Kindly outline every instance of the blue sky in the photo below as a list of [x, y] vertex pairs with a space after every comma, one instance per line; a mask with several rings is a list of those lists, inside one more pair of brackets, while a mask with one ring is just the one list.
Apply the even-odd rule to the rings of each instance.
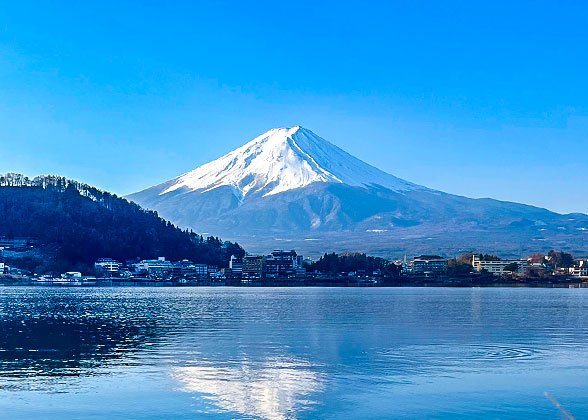
[[588, 2], [304, 2], [246, 1], [232, 2], [63, 2], [21, 1], [0, 3], [0, 172], [17, 171], [31, 176], [47, 173], [62, 174], [123, 195], [159, 183], [214, 159], [273, 127], [303, 125], [367, 162], [410, 181], [456, 194], [524, 202], [563, 212], [588, 212]]

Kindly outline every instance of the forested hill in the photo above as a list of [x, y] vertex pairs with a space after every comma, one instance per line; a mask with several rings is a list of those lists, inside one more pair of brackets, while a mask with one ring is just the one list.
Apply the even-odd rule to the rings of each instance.
[[88, 185], [56, 176], [42, 176], [31, 179], [19, 174], [0, 175], [0, 235], [9, 238], [26, 238], [38, 241], [39, 257], [26, 262], [29, 268], [38, 271], [88, 270], [97, 258], [110, 257], [122, 261], [163, 256], [171, 260], [189, 259], [195, 262], [227, 267], [230, 255], [244, 255], [243, 249], [236, 243], [224, 242], [214, 237], [205, 238], [190, 231], [183, 231], [158, 216], [156, 212], [144, 210], [136, 204]]

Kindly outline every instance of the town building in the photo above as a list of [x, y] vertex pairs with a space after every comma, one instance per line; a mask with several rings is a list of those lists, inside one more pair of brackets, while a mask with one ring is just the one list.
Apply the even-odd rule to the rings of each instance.
[[194, 263], [189, 260], [185, 259], [180, 261], [172, 263], [172, 276], [176, 278], [183, 277], [193, 277], [195, 274]]
[[242, 260], [242, 280], [245, 284], [255, 280], [259, 280], [263, 277], [264, 258], [261, 256], [245, 256]]
[[0, 274], [4, 274], [6, 270], [6, 266], [4, 262], [0, 262]]
[[218, 276], [219, 274], [219, 270], [217, 266], [207, 266], [207, 276], [211, 278], [214, 278]]
[[588, 260], [578, 260], [574, 266], [570, 268], [570, 274], [575, 277], [588, 277]]
[[208, 276], [208, 266], [205, 264], [198, 264], [186, 259], [172, 263], [172, 273], [173, 277], [180, 278], [203, 278]]
[[417, 275], [421, 275], [426, 277], [435, 276], [441, 275], [447, 271], [447, 260], [441, 256], [433, 255], [422, 255], [412, 259], [409, 264], [409, 269], [410, 273]]
[[28, 238], [12, 238], [0, 237], [0, 249], [18, 249], [27, 248], [36, 245], [38, 241]]
[[265, 258], [264, 272], [266, 278], [281, 278], [304, 277], [306, 271], [303, 265], [303, 260], [302, 256], [297, 255], [296, 251], [292, 250], [288, 251], [280, 250], [275, 250]]
[[202, 278], [207, 276], [208, 274], [208, 265], [204, 264], [194, 264], [193, 267], [194, 271], [196, 276]]
[[231, 255], [229, 263], [229, 267], [231, 270], [232, 275], [241, 275], [243, 266], [243, 258], [239, 257], [234, 256], [236, 255]]
[[479, 255], [474, 254], [472, 258], [472, 265], [475, 270], [479, 272], [485, 271], [494, 274], [501, 275], [508, 272], [504, 268], [508, 268], [514, 264], [517, 264], [518, 268], [517, 272], [522, 273], [526, 272], [528, 268], [528, 261], [523, 259], [517, 259], [485, 260], [481, 259]]
[[220, 269], [217, 267], [213, 266], [209, 266], [208, 269], [208, 276], [211, 280], [216, 281], [221, 281], [226, 279], [225, 271], [226, 270], [222, 268]]
[[160, 257], [156, 259], [143, 260], [133, 265], [136, 272], [144, 274], [147, 274], [159, 277], [171, 274], [173, 271], [173, 267], [171, 261], [166, 261], [165, 257]]
[[535, 262], [531, 262], [527, 261], [527, 266], [528, 270], [536, 272], [544, 272], [548, 269], [547, 268], [545, 265], [545, 264]]
[[114, 276], [118, 274], [122, 265], [121, 263], [113, 259], [109, 258], [100, 258], [95, 262], [94, 267], [96, 272], [109, 276]]

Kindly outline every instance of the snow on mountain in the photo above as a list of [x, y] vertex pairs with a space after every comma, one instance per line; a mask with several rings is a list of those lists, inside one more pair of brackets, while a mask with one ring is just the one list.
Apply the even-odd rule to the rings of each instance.
[[340, 183], [352, 186], [368, 186], [379, 185], [394, 191], [404, 191], [424, 188], [390, 175], [356, 158], [309, 130], [297, 126], [292, 128], [278, 128], [270, 130], [241, 147], [216, 160], [201, 166], [167, 183], [165, 189], [161, 191], [160, 196], [180, 189], [206, 192], [222, 186], [229, 186], [233, 188], [237, 197], [241, 199], [252, 193], [261, 193], [264, 197], [307, 186], [315, 182], [330, 183]]

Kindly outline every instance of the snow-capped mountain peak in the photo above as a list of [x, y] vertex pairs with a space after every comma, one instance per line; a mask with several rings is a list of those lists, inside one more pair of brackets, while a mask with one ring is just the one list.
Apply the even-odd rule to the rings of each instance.
[[247, 195], [256, 192], [267, 196], [306, 186], [316, 182], [329, 183], [341, 183], [353, 186], [362, 186], [379, 185], [395, 191], [417, 189], [421, 187], [390, 175], [352, 156], [336, 146], [299, 125], [291, 128], [274, 128], [261, 135], [239, 148], [211, 162], [168, 182], [160, 195], [166, 194], [180, 189], [208, 191], [221, 186], [230, 186], [241, 200]]
[[[565, 239], [578, 249], [584, 249], [587, 241], [583, 230], [588, 224], [588, 215], [560, 215], [535, 207], [486, 199], [477, 200], [436, 191], [404, 181], [363, 162], [306, 129], [298, 127], [272, 129], [239, 148], [216, 160], [172, 180], [127, 196], [131, 200], [182, 227], [217, 235], [237, 241], [251, 252], [260, 253], [285, 247], [318, 255], [328, 250], [372, 252], [389, 257], [399, 250], [417, 253], [461, 252], [465, 249], [493, 249], [515, 254], [537, 252], [537, 244], [549, 250]], [[368, 144], [370, 138], [357, 139]]]

